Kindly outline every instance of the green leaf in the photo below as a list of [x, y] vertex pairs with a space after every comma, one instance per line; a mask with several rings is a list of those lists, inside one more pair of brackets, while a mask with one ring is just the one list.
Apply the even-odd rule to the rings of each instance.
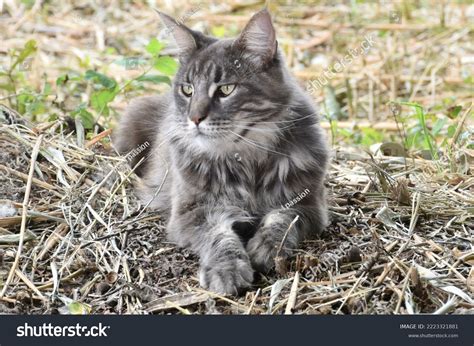
[[437, 120], [434, 124], [432, 130], [432, 134], [435, 136], [442, 130], [445, 125], [447, 121], [447, 118], [443, 117], [444, 118], [437, 119]]
[[54, 113], [51, 114], [50, 113], [47, 119], [47, 121], [54, 121], [58, 119], [59, 118], [58, 114]]
[[69, 79], [69, 78], [68, 74], [66, 74], [59, 76], [56, 80], [56, 85], [59, 86], [67, 83]]
[[408, 131], [408, 135], [406, 143], [406, 147], [408, 148], [417, 149], [424, 149], [426, 148], [424, 140], [424, 136], [423, 131], [420, 126], [415, 126], [413, 129]]
[[27, 57], [36, 52], [37, 49], [36, 42], [35, 40], [31, 40], [27, 41], [24, 47], [20, 52], [19, 56], [18, 54], [18, 59], [20, 63], [24, 61]]
[[463, 82], [467, 85], [474, 85], [474, 76], [470, 75], [472, 76], [469, 76], [465, 78], [464, 78]]
[[459, 114], [462, 109], [462, 106], [458, 105], [459, 106], [450, 107], [448, 110], [448, 114], [447, 114], [450, 119], [455, 119]]
[[137, 81], [142, 82], [149, 82], [157, 84], [164, 83], [171, 85], [171, 81], [169, 77], [168, 76], [156, 75], [143, 75], [136, 79]]
[[456, 130], [456, 126], [454, 125], [450, 125], [447, 130], [448, 137], [451, 138], [453, 137]]
[[79, 115], [82, 121], [84, 128], [88, 129], [92, 129], [94, 125], [94, 118], [92, 114], [86, 110], [84, 109], [83, 108], [79, 114]]
[[87, 70], [85, 74], [85, 79], [88, 80], [92, 80], [97, 83], [98, 83], [108, 89], [112, 89], [116, 87], [117, 84], [115, 80], [106, 76], [105, 75], [92, 70]]
[[43, 102], [39, 100], [36, 100], [31, 103], [27, 104], [26, 108], [26, 112], [27, 112], [32, 115], [36, 115], [40, 114], [45, 113], [46, 109], [46, 108]]
[[79, 66], [84, 69], [89, 68], [89, 67], [91, 63], [90, 58], [91, 57], [87, 55], [82, 59], [78, 58], [79, 62]]
[[127, 69], [136, 69], [140, 66], [141, 66], [145, 65], [147, 61], [145, 59], [138, 57], [126, 57], [124, 58], [115, 60], [114, 63], [121, 66], [125, 67]]
[[26, 90], [17, 97], [17, 109], [20, 114], [25, 114], [25, 112], [29, 111], [29, 108], [31, 104], [35, 101], [35, 96]]
[[91, 310], [90, 306], [87, 305], [77, 301], [73, 301], [68, 305], [68, 309], [71, 314], [74, 315], [85, 315], [90, 313], [92, 311]]
[[361, 144], [367, 147], [369, 147], [373, 144], [375, 143], [379, 143], [383, 141], [383, 134], [380, 132], [371, 128], [362, 128], [361, 131], [363, 135], [361, 140]]
[[50, 83], [46, 81], [45, 80], [43, 87], [42, 93], [42, 97], [45, 98], [50, 95], [51, 95], [52, 91], [52, 87]]
[[117, 49], [114, 47], [107, 47], [105, 50], [105, 54], [108, 55], [113, 55], [117, 54]]
[[25, 43], [24, 47], [19, 53], [15, 61], [11, 67], [10, 70], [11, 71], [19, 64], [23, 63], [28, 57], [37, 51], [36, 41], [34, 40], [30, 40]]
[[98, 112], [100, 114], [109, 115], [109, 112], [108, 103], [112, 101], [115, 97], [117, 93], [117, 90], [113, 90], [105, 89], [103, 90], [97, 91], [92, 94], [90, 99], [92, 108]]
[[165, 45], [156, 39], [156, 38], [152, 38], [146, 47], [146, 50], [151, 54], [154, 56], [158, 56], [158, 55], [164, 46]]
[[10, 83], [6, 84], [0, 84], [0, 89], [6, 90], [6, 91], [10, 92], [14, 92], [14, 86]]
[[168, 56], [161, 56], [163, 57], [158, 57], [155, 61], [154, 68], [163, 73], [167, 75], [173, 75], [176, 73], [178, 66], [177, 61], [172, 58]]
[[218, 38], [224, 37], [226, 33], [226, 27], [224, 26], [213, 26], [211, 29], [211, 31], [212, 35]]
[[421, 126], [426, 146], [427, 146], [430, 152], [432, 158], [436, 160], [438, 159], [438, 152], [436, 147], [436, 143], [433, 139], [432, 134], [427, 127], [426, 122], [426, 115], [422, 106], [416, 103], [402, 102], [400, 103], [412, 107], [416, 110], [415, 111], [418, 118], [419, 124]]
[[74, 117], [78, 116], [81, 118], [84, 128], [88, 129], [92, 129], [94, 125], [94, 118], [92, 114], [84, 108], [87, 106], [85, 104], [81, 104], [79, 107], [74, 110], [71, 114]]
[[402, 105], [405, 105], [413, 107], [417, 109], [422, 109], [422, 106], [417, 103], [407, 102], [398, 102]]

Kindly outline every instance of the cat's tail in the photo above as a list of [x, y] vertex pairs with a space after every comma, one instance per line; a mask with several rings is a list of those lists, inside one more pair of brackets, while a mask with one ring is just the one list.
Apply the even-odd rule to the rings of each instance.
[[163, 96], [148, 96], [134, 99], [127, 108], [125, 113], [121, 118], [113, 136], [113, 144], [119, 154], [125, 157], [133, 168], [142, 160], [142, 162], [134, 169], [138, 176], [143, 176], [148, 164], [147, 159], [151, 154], [153, 145], [156, 139], [162, 115], [165, 114], [166, 102]]

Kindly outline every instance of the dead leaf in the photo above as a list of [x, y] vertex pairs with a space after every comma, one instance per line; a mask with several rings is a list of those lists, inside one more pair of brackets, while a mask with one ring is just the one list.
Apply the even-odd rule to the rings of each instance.
[[112, 285], [117, 281], [118, 275], [116, 272], [108, 272], [110, 273], [106, 274], [106, 282], [110, 285]]
[[464, 178], [461, 177], [461, 176], [457, 176], [453, 178], [449, 180], [448, 179], [448, 184], [454, 186], [455, 186], [463, 182], [464, 182]]
[[468, 265], [474, 266], [474, 251], [471, 251], [471, 250], [463, 252], [456, 247], [452, 251], [453, 255], [456, 259], [460, 259], [465, 263], [470, 264]]
[[402, 204], [407, 205], [411, 205], [411, 196], [410, 192], [408, 188], [409, 184], [409, 180], [404, 178], [399, 178], [397, 180], [392, 188], [391, 193], [391, 197], [392, 199], [397, 201]]

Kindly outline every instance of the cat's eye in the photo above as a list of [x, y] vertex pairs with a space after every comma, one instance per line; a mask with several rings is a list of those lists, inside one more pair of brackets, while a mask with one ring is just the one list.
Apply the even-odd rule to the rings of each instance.
[[218, 90], [220, 98], [221, 97], [225, 97], [231, 94], [235, 89], [236, 85], [234, 84], [226, 84], [228, 85], [224, 85], [220, 86]]
[[194, 89], [192, 85], [188, 84], [183, 84], [181, 87], [181, 89], [184, 95], [188, 97], [192, 96]]

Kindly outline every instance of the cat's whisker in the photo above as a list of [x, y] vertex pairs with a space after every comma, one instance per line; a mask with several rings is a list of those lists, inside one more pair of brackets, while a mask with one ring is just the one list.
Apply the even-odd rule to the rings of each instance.
[[[293, 147], [294, 143], [288, 140], [283, 134], [279, 133], [279, 131], [262, 129], [253, 128], [248, 128], [244, 127], [234, 126], [234, 128], [243, 129], [256, 130], [256, 131], [260, 130], [262, 132], [266, 131], [275, 133], [275, 137], [286, 142], [291, 144]], [[314, 148], [312, 150], [315, 152], [320, 153], [324, 153], [328, 152], [324, 149], [320, 149]], [[227, 132], [231, 132], [233, 131], [229, 131]]]
[[273, 150], [266, 147], [262, 145], [240, 135], [234, 132], [229, 130], [230, 133], [236, 136], [242, 140], [246, 143], [258, 148], [275, 154], [282, 155], [287, 157], [291, 157], [289, 155]]
[[240, 124], [234, 125], [235, 127], [242, 128], [246, 128], [251, 130], [255, 130], [261, 132], [271, 132], [280, 133], [284, 130], [285, 130], [297, 127], [295, 126], [297, 125], [293, 124], [282, 126], [276, 126], [278, 127], [272, 129], [270, 128], [259, 128], [258, 125], [260, 122], [255, 126], [241, 125]]
[[278, 129], [264, 129], [256, 127], [240, 126], [236, 125], [231, 128], [233, 128], [241, 130], [245, 130], [254, 131], [258, 133], [266, 134], [270, 134], [271, 133], [274, 137], [284, 141], [293, 145], [293, 143], [292, 143], [285, 138], [283, 133]]
[[244, 130], [255, 131], [259, 133], [272, 133], [274, 137], [281, 141], [288, 143], [292, 146], [295, 144], [285, 138], [284, 134], [280, 131], [276, 129], [260, 129], [255, 127], [235, 126], [234, 125], [235, 128]]
[[[300, 113], [305, 107], [298, 103], [293, 103], [289, 104], [279, 103], [272, 100], [270, 103], [272, 105], [278, 106], [278, 109], [281, 111], [285, 110], [297, 113]], [[316, 110], [311, 114], [316, 114], [319, 112]], [[282, 108], [283, 106], [283, 110]]]
[[167, 142], [167, 140], [171, 138], [174, 134], [175, 135], [177, 130], [175, 129], [173, 129], [160, 138], [161, 142], [158, 144], [156, 144], [156, 147], [159, 147]]
[[279, 138], [283, 138], [284, 135], [283, 130], [290, 129], [288, 128], [293, 128], [296, 126], [287, 126], [283, 128], [273, 128], [275, 129], [269, 128], [260, 128], [257, 126], [251, 126], [235, 125], [230, 128], [232, 128], [246, 130], [253, 131], [261, 133], [270, 133], [274, 134], [274, 136]]
[[280, 129], [278, 128], [272, 129], [268, 128], [264, 129], [265, 128], [260, 128], [257, 126], [249, 126], [237, 125], [233, 125], [235, 126], [230, 126], [230, 128], [233, 128], [250, 130], [258, 132], [267, 133], [275, 133], [275, 135], [279, 135]]
[[[266, 124], [273, 124], [288, 123], [292, 123], [294, 122], [303, 120], [314, 116], [317, 112], [314, 113], [293, 119], [274, 121], [258, 121], [259, 123]], [[237, 120], [234, 122], [242, 122], [242, 120]]]

